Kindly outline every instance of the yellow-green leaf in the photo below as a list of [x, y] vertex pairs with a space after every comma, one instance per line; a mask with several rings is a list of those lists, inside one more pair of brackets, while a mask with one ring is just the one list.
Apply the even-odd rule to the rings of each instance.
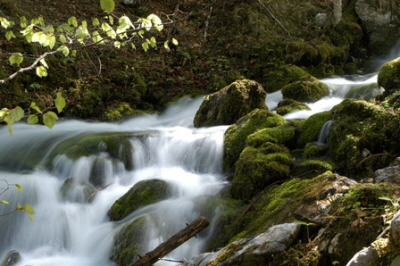
[[9, 124], [8, 126], [8, 130], [10, 135], [12, 136], [13, 134], [13, 129]]
[[64, 98], [62, 96], [61, 92], [59, 92], [58, 91], [57, 96], [55, 100], [55, 103], [58, 113], [61, 113], [64, 108], [66, 104], [66, 102]]
[[149, 48], [149, 44], [147, 42], [143, 42], [145, 43], [142, 43], [142, 48], [143, 48], [146, 53]]
[[76, 27], [78, 26], [78, 24], [77, 20], [75, 16], [72, 17], [71, 16], [68, 20], [68, 24], [70, 25], [74, 25], [72, 26]]
[[22, 186], [19, 184], [15, 184], [15, 186], [16, 186], [18, 190], [22, 191]]
[[92, 25], [95, 26], [99, 26], [100, 24], [99, 20], [96, 18], [95, 17], [92, 21]]
[[23, 17], [20, 17], [20, 24], [21, 28], [25, 28], [26, 27], [28, 22], [25, 16], [21, 16]]
[[59, 36], [59, 39], [60, 43], [64, 44], [65, 42], [66, 44], [66, 40], [67, 41], [65, 36], [62, 34]]
[[42, 113], [40, 109], [36, 104], [35, 102], [31, 102], [31, 104], [30, 108], [34, 109], [35, 110], [39, 113]]
[[4, 17], [0, 17], [0, 23], [2, 27], [6, 29], [11, 25], [10, 21], [9, 21], [5, 18]]
[[57, 50], [62, 52], [66, 58], [67, 55], [68, 57], [69, 52], [69, 48], [67, 46], [63, 45], [64, 46], [60, 46]]
[[9, 61], [11, 65], [16, 64], [19, 66], [23, 61], [24, 59], [21, 53], [16, 53], [14, 54], [13, 54], [9, 57]]
[[14, 38], [16, 38], [16, 37], [12, 31], [7, 31], [5, 35], [5, 36], [8, 41]]
[[176, 47], [178, 45], [178, 41], [174, 38], [172, 38], [172, 42]]
[[168, 41], [164, 42], [164, 47], [166, 50], [170, 50], [170, 48], [168, 44]]
[[0, 203], [3, 204], [9, 204], [9, 202], [5, 200], [1, 200]]
[[42, 77], [46, 77], [48, 74], [46, 68], [43, 66], [38, 66], [40, 67], [36, 67], [36, 72], [37, 76]]
[[107, 13], [111, 13], [114, 10], [115, 6], [114, 0], [100, 0], [100, 4], [102, 9]]
[[34, 124], [38, 123], [39, 120], [37, 115], [30, 115], [27, 120], [28, 123], [30, 124]]
[[48, 68], [48, 66], [44, 58], [40, 60], [40, 63], [46, 68]]
[[56, 120], [58, 120], [58, 118], [57, 114], [51, 111], [48, 112], [43, 115], [43, 122], [47, 127], [52, 128], [55, 124]]
[[54, 35], [50, 35], [48, 36], [49, 40], [49, 48], [52, 49], [54, 48], [56, 41], [56, 37]]

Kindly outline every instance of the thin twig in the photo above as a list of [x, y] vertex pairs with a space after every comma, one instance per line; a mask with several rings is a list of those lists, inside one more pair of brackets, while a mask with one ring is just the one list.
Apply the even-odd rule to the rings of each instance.
[[261, 5], [264, 9], [265, 8], [272, 18], [285, 30], [290, 37], [291, 37], [291, 34], [290, 33], [283, 25], [273, 14], [261, 1], [262, 0], [258, 0], [258, 1]]

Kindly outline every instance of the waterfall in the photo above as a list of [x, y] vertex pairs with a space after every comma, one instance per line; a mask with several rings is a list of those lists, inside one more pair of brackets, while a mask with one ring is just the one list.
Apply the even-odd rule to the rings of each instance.
[[[195, 129], [190, 124], [203, 98], [187, 98], [180, 101], [161, 115], [149, 115], [128, 120], [121, 123], [90, 123], [79, 121], [58, 122], [52, 130], [43, 127], [20, 124], [14, 125], [14, 136], [9, 135], [6, 127], [0, 128], [0, 192], [9, 187], [1, 196], [1, 200], [8, 200], [10, 204], [0, 204], [0, 214], [14, 210], [17, 203], [23, 204], [30, 203], [36, 212], [33, 216], [34, 222], [30, 221], [26, 213], [21, 211], [0, 217], [0, 262], [10, 250], [16, 250], [22, 255], [22, 261], [17, 265], [55, 266], [53, 265], [107, 266], [116, 265], [109, 258], [114, 242], [114, 237], [123, 226], [139, 216], [146, 217], [146, 242], [142, 244], [148, 252], [183, 228], [189, 223], [203, 214], [208, 199], [218, 197], [220, 191], [226, 184], [222, 173], [223, 135], [227, 126]], [[171, 188], [171, 196], [167, 199], [139, 209], [120, 221], [111, 222], [107, 214], [112, 204], [138, 182], [155, 178], [166, 181]], [[177, 259], [189, 258], [203, 251], [205, 243], [212, 232], [212, 225], [200, 237], [191, 239], [168, 255]], [[219, 209], [215, 208], [206, 212], [211, 224]], [[22, 191], [15, 190], [13, 184], [22, 184]]]
[[329, 130], [331, 126], [332, 120], [327, 120], [329, 121], [325, 122], [320, 131], [318, 139], [316, 143], [319, 146], [325, 146], [327, 143], [327, 139], [329, 132]]

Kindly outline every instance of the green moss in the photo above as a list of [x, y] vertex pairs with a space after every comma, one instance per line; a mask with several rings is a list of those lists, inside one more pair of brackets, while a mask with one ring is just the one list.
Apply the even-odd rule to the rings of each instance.
[[328, 146], [329, 152], [337, 167], [337, 170], [344, 174], [353, 176], [355, 178], [360, 178], [364, 176], [372, 175], [375, 170], [389, 165], [392, 160], [397, 157], [400, 151], [400, 146], [396, 139], [400, 138], [400, 133], [398, 129], [400, 126], [400, 117], [396, 114], [381, 107], [373, 103], [347, 99], [332, 109], [334, 114], [328, 139]]
[[308, 178], [317, 176], [328, 171], [333, 171], [334, 167], [332, 162], [319, 160], [305, 160], [299, 164], [294, 167], [292, 172], [291, 175], [294, 176], [298, 176], [302, 178]]
[[146, 251], [142, 245], [146, 240], [143, 233], [146, 228], [146, 221], [145, 217], [139, 217], [132, 222], [122, 228], [120, 232], [116, 236], [114, 241], [114, 245], [110, 259], [115, 262], [120, 266], [129, 265], [138, 259], [138, 254], [142, 254]]
[[256, 109], [247, 115], [236, 122], [235, 124], [231, 125], [225, 133], [224, 140], [224, 170], [228, 172], [230, 171], [234, 171], [234, 166], [246, 144], [246, 140], [249, 135], [253, 133], [262, 128], [275, 127], [280, 125], [284, 125], [286, 122], [284, 118], [276, 114], [269, 111], [265, 110]]
[[284, 179], [289, 175], [292, 163], [292, 159], [289, 153], [274, 153], [268, 154], [264, 153], [262, 149], [257, 149], [248, 145], [242, 152], [239, 159], [236, 164], [236, 169], [232, 183], [231, 192], [233, 197], [244, 201], [248, 201], [258, 192], [264, 189], [268, 185], [278, 180]]
[[329, 111], [325, 111], [327, 112], [323, 112], [315, 114], [311, 116], [307, 119], [300, 122], [299, 129], [299, 136], [297, 142], [298, 149], [299, 148], [303, 148], [308, 143], [317, 141], [318, 139], [319, 134], [323, 126], [331, 117], [331, 112]]
[[107, 107], [103, 115], [103, 120], [110, 121], [117, 121], [123, 119], [123, 118], [134, 117], [145, 113], [146, 112], [140, 110], [136, 110], [131, 107], [129, 103], [123, 102], [121, 102], [117, 104], [112, 106]]
[[325, 146], [320, 146], [316, 144], [312, 143], [307, 143], [304, 149], [303, 156], [305, 159], [309, 159], [321, 157], [327, 154], [327, 147]]
[[215, 93], [205, 97], [194, 118], [194, 126], [197, 127], [224, 125], [229, 125], [236, 122], [237, 120], [246, 115], [255, 109], [268, 109], [265, 102], [266, 93], [260, 84], [252, 80], [243, 79], [245, 80], [239, 80], [234, 82], [228, 86]]
[[259, 130], [252, 134], [248, 136], [246, 143], [251, 146], [256, 147], [262, 146], [263, 143], [269, 142], [287, 145], [293, 142], [295, 135], [295, 128], [288, 124], [284, 125], [270, 128], [266, 128]]
[[122, 219], [134, 211], [141, 207], [158, 202], [164, 199], [166, 199], [169, 193], [169, 187], [168, 183], [162, 180], [154, 179], [148, 180], [141, 181], [137, 183], [125, 194], [114, 203], [111, 207], [108, 213], [111, 221], [114, 221]]
[[284, 65], [268, 72], [265, 78], [267, 81], [266, 92], [271, 93], [281, 89], [285, 86], [291, 83], [301, 80], [301, 79], [310, 75], [308, 72], [301, 68], [295, 65]]
[[285, 99], [280, 102], [279, 101], [278, 107], [276, 110], [277, 114], [282, 115], [282, 116], [289, 113], [296, 111], [305, 110], [310, 110], [310, 108], [306, 103], [302, 103], [291, 99]]
[[287, 85], [282, 88], [282, 94], [284, 99], [292, 99], [301, 102], [315, 102], [324, 97], [329, 95], [329, 90], [327, 85], [321, 82], [315, 78], [310, 76], [301, 80]]
[[400, 81], [398, 78], [400, 74], [400, 58], [398, 58], [384, 64], [381, 68], [378, 74], [378, 85], [379, 87], [383, 87], [385, 90], [384, 94], [387, 96], [394, 92], [399, 90], [400, 88]]

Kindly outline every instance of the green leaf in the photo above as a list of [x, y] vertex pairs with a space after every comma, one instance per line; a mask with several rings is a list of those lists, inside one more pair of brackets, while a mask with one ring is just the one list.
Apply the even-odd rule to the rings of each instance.
[[20, 107], [16, 107], [16, 108], [9, 110], [9, 111], [8, 115], [4, 118], [4, 121], [7, 122], [8, 125], [11, 125], [20, 120], [24, 117], [25, 114], [22, 108]]
[[65, 57], [68, 56], [69, 52], [70, 52], [68, 47], [65, 45], [61, 46], [57, 49], [57, 50], [62, 52], [63, 53]]
[[36, 213], [35, 212], [33, 208], [32, 208], [30, 204], [25, 204], [24, 208], [23, 206], [23, 210], [24, 210], [28, 213], [29, 217], [29, 218], [33, 223], [33, 219], [32, 215]]
[[40, 66], [36, 68], [36, 72], [37, 76], [42, 77], [46, 77], [48, 74], [46, 68], [44, 66]]
[[312, 223], [303, 222], [305, 221], [295, 220], [294, 223], [302, 225], [306, 225], [307, 226], [311, 225], [315, 225], [317, 224], [310, 222]]
[[56, 37], [53, 35], [48, 35], [49, 43], [49, 48], [52, 49], [54, 48], [56, 41]]
[[9, 61], [11, 65], [16, 64], [19, 66], [23, 61], [24, 59], [21, 53], [16, 53], [14, 54], [9, 57]]
[[10, 135], [12, 136], [13, 134], [13, 130], [11, 126], [9, 124], [8, 126], [8, 130]]
[[77, 20], [75, 16], [72, 17], [71, 16], [68, 20], [68, 24], [70, 25], [74, 25], [72, 26], [76, 27], [78, 26], [78, 24]]
[[178, 45], [178, 41], [174, 38], [172, 38], [172, 42], [176, 47]]
[[6, 39], [9, 41], [14, 38], [16, 38], [16, 37], [12, 31], [7, 31], [5, 35]]
[[99, 26], [100, 24], [99, 20], [96, 18], [95, 17], [92, 21], [92, 25], [95, 26]]
[[55, 100], [55, 103], [58, 113], [61, 113], [65, 106], [66, 106], [66, 102], [64, 98], [62, 96], [61, 92], [59, 92], [58, 91], [57, 96]]
[[57, 114], [51, 111], [48, 112], [43, 115], [43, 122], [47, 127], [52, 128], [55, 124], [56, 120], [58, 120], [58, 118]]
[[25, 16], [21, 16], [23, 17], [20, 17], [20, 24], [21, 28], [25, 28], [26, 27], [28, 22]]
[[3, 204], [9, 204], [9, 202], [5, 200], [1, 200], [0, 203]]
[[30, 115], [27, 120], [28, 123], [30, 124], [34, 124], [38, 123], [39, 120], [37, 115]]
[[65, 36], [62, 34], [59, 36], [59, 39], [60, 43], [64, 44], [65, 42], [66, 44], [66, 40], [67, 41]]
[[39, 113], [42, 113], [40, 109], [36, 104], [35, 102], [31, 102], [30, 108], [31, 108], [35, 110]]
[[15, 186], [16, 186], [18, 190], [22, 191], [22, 186], [19, 184], [15, 184]]
[[40, 63], [46, 68], [48, 68], [48, 66], [44, 58], [40, 60]]
[[142, 43], [142, 47], [145, 52], [147, 52], [148, 48], [149, 50], [149, 44], [147, 42], [143, 42], [145, 43]]
[[0, 24], [3, 28], [7, 29], [11, 24], [10, 21], [9, 21], [5, 18], [4, 17], [0, 17]]
[[158, 16], [154, 14], [151, 14], [146, 18], [151, 21], [153, 25], [158, 31], [162, 31], [163, 29], [162, 21], [161, 20]]
[[168, 41], [164, 42], [164, 47], [166, 50], [170, 50], [170, 48], [168, 44]]
[[111, 13], [114, 9], [115, 8], [115, 4], [113, 0], [100, 0], [100, 4], [102, 9], [107, 13]]

